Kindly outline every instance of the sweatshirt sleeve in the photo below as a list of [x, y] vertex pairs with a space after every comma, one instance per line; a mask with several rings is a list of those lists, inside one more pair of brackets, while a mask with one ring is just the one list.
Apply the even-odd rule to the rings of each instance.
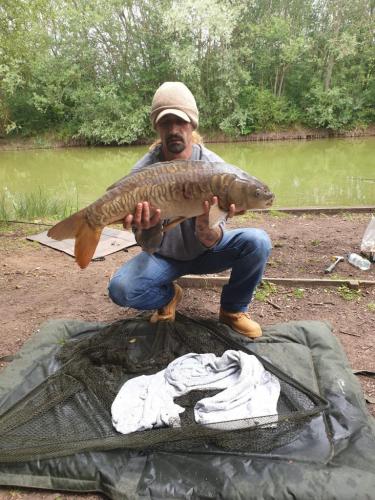
[[152, 253], [156, 252], [161, 247], [162, 239], [163, 241], [162, 223], [160, 223], [155, 226], [149, 229], [138, 229], [133, 225], [133, 231], [137, 243], [143, 250], [147, 252]]

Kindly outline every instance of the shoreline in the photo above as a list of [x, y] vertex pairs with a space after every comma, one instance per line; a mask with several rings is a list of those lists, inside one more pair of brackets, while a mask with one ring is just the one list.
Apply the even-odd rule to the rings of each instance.
[[365, 128], [361, 128], [340, 132], [336, 132], [326, 129], [314, 129], [304, 128], [283, 130], [267, 132], [259, 132], [235, 138], [229, 138], [223, 134], [218, 133], [210, 135], [211, 134], [202, 134], [206, 143], [224, 142], [260, 142], [277, 141], [300, 140], [332, 139], [336, 138], [358, 138], [375, 136], [375, 123]]
[[[231, 137], [220, 132], [201, 132], [205, 144], [222, 143], [266, 142], [297, 140], [305, 141], [323, 139], [335, 139], [340, 138], [344, 139], [357, 138], [362, 138], [375, 136], [375, 123], [365, 128], [361, 128], [340, 132], [335, 132], [325, 129], [313, 129], [305, 128], [293, 129], [265, 132], [260, 132], [238, 137]], [[12, 151], [32, 149], [53, 149], [83, 147], [103, 148], [108, 147], [123, 147], [142, 146], [151, 144], [153, 139], [136, 142], [132, 144], [121, 145], [115, 144], [101, 144], [91, 145], [86, 143], [82, 140], [73, 139], [65, 141], [47, 137], [37, 136], [38, 137], [22, 138], [13, 137], [11, 138], [0, 138], [0, 151]]]

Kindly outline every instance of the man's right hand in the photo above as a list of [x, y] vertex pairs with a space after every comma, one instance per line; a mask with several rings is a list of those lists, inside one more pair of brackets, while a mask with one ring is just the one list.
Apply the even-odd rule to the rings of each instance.
[[130, 230], [134, 226], [139, 230], [149, 229], [159, 224], [161, 211], [160, 209], [152, 209], [147, 201], [142, 203], [138, 203], [134, 214], [128, 214], [125, 218], [123, 222], [123, 228]]

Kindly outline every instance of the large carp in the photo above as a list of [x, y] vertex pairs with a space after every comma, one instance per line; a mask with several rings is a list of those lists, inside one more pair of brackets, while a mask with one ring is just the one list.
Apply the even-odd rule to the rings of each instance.
[[148, 201], [151, 207], [161, 209], [161, 219], [170, 222], [164, 227], [165, 231], [186, 219], [201, 215], [203, 211], [203, 201], [210, 200], [216, 195], [219, 200], [219, 207], [211, 207], [209, 215], [209, 225], [213, 228], [223, 217], [224, 212], [228, 212], [230, 205], [234, 203], [238, 211], [272, 206], [274, 196], [262, 182], [236, 167], [225, 163], [201, 161], [176, 160], [169, 162], [156, 163], [136, 173], [126, 176], [108, 188], [107, 192], [100, 198], [85, 208], [58, 223], [48, 231], [48, 236], [57, 240], [75, 238], [75, 258], [81, 268], [87, 267], [93, 256], [103, 229], [106, 225], [121, 221], [129, 214], [133, 214], [138, 203]]

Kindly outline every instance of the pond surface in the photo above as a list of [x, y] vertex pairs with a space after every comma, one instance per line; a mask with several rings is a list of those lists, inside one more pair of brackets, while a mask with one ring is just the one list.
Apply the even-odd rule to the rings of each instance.
[[[214, 151], [227, 161], [245, 170], [267, 183], [276, 196], [275, 207], [338, 206], [375, 205], [375, 137], [356, 139], [329, 139], [309, 141], [293, 141], [250, 143], [208, 144], [208, 148]], [[102, 195], [107, 187], [130, 171], [133, 164], [147, 151], [147, 147], [123, 147], [119, 148], [77, 148], [46, 150], [35, 150], [0, 152], [0, 196], [5, 190], [8, 196], [19, 193], [43, 192], [68, 198], [82, 207]]]

